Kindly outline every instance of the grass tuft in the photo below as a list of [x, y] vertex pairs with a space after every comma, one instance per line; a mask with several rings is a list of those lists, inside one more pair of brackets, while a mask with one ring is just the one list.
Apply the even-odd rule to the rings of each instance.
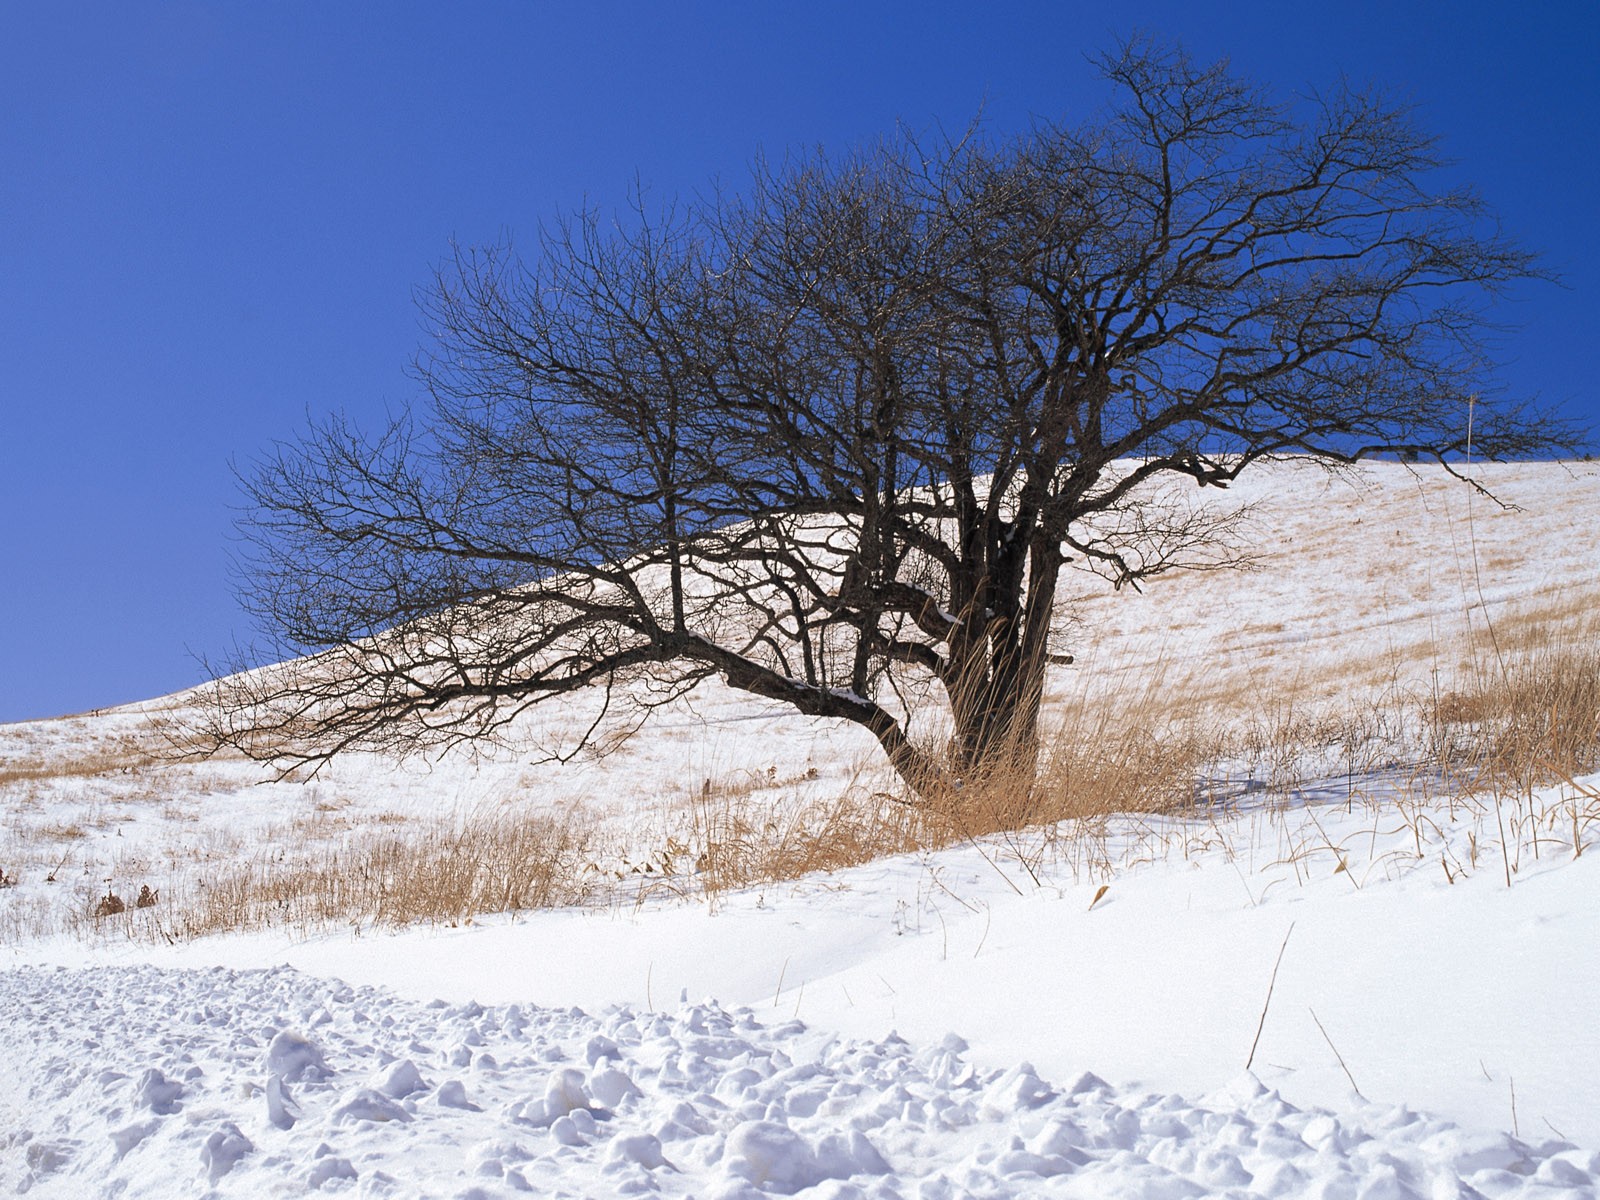
[[587, 832], [579, 821], [542, 814], [500, 813], [413, 825], [409, 829], [354, 832], [338, 840], [308, 843], [298, 854], [279, 846], [245, 863], [217, 867], [177, 880], [165, 890], [172, 900], [151, 891], [147, 924], [129, 924], [130, 931], [178, 941], [221, 932], [281, 927], [307, 931], [334, 926], [397, 928], [416, 923], [459, 926], [483, 915], [580, 903], [593, 888], [584, 867], [588, 859]]

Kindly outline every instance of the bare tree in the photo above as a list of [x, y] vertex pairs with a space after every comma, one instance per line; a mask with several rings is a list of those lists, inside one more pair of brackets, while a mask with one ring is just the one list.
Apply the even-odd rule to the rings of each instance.
[[[906, 134], [840, 159], [819, 154], [757, 170], [748, 189], [621, 226], [585, 214], [546, 233], [528, 264], [503, 249], [457, 252], [425, 298], [436, 341], [417, 366], [431, 402], [370, 438], [335, 420], [264, 461], [251, 482], [245, 603], [298, 659], [222, 681], [213, 739], [292, 766], [316, 764], [346, 747], [421, 748], [487, 736], [533, 704], [581, 694], [649, 709], [716, 675], [736, 689], [870, 729], [909, 788], [925, 796], [1034, 746], [1060, 568], [1076, 557], [1120, 587], [1175, 568], [1225, 564], [1231, 557], [1228, 519], [1155, 484], [1171, 478], [1220, 489], [1262, 459], [1305, 454], [1336, 465], [1393, 452], [1453, 465], [1467, 446], [1470, 406], [1485, 387], [1484, 303], [1536, 268], [1467, 190], [1430, 188], [1438, 152], [1399, 107], [1343, 89], [1290, 107], [1174, 49], [1136, 41], [1100, 62], [1116, 98], [1099, 119], [996, 141], [978, 134], [929, 146]], [[1504, 458], [1569, 444], [1573, 431], [1533, 410], [1478, 400], [1472, 450]], [[931, 707], [945, 714], [946, 743], [911, 736], [910, 720]]]

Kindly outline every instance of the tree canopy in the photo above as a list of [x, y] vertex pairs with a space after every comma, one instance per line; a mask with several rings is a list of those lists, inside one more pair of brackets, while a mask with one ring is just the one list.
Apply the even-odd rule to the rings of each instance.
[[[1453, 465], [1467, 452], [1510, 458], [1569, 445], [1572, 429], [1492, 392], [1485, 311], [1501, 288], [1538, 270], [1469, 189], [1439, 185], [1440, 151], [1404, 108], [1343, 86], [1291, 104], [1175, 48], [1135, 41], [1099, 60], [1112, 97], [1099, 115], [1006, 137], [918, 138], [903, 131], [840, 157], [816, 152], [757, 167], [746, 187], [613, 222], [585, 212], [546, 231], [527, 260], [505, 247], [457, 250], [424, 295], [434, 340], [416, 364], [427, 402], [370, 436], [335, 418], [265, 459], [251, 478], [243, 600], [295, 661], [222, 681], [213, 739], [291, 765], [314, 764], [347, 747], [426, 748], [491, 734], [530, 705], [581, 692], [648, 709], [716, 675], [737, 689], [869, 729], [910, 788], [924, 796], [1034, 745], [1045, 670], [1066, 656], [1052, 636], [1060, 568], [1074, 558], [1119, 585], [1232, 558], [1229, 519], [1156, 484], [1165, 478], [1216, 489], [1264, 459], [1305, 454], [1336, 465], [1390, 453]], [[930, 711], [938, 737], [917, 736], [912, 718]]]

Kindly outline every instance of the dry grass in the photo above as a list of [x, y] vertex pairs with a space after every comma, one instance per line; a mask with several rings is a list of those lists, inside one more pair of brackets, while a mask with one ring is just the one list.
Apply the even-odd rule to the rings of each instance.
[[461, 926], [487, 914], [576, 904], [593, 891], [587, 830], [581, 821], [544, 814], [490, 813], [414, 826], [402, 832], [389, 829], [352, 833], [336, 841], [309, 842], [292, 849], [281, 844], [247, 862], [224, 863], [174, 874], [148, 911], [91, 914], [79, 929], [182, 941], [221, 932], [281, 927], [303, 932], [335, 926], [397, 928], [418, 923]]
[[[1049, 857], [1097, 872], [1172, 851], [1172, 829], [1199, 848], [1229, 837], [1222, 820], [1264, 821], [1262, 864], [1343, 871], [1359, 887], [1355, 848], [1331, 842], [1312, 821], [1270, 823], [1309, 795], [1371, 805], [1374, 831], [1398, 821], [1414, 841], [1416, 859], [1434, 856], [1449, 879], [1489, 868], [1511, 882], [1532, 858], [1583, 853], [1600, 831], [1600, 795], [1574, 781], [1600, 766], [1600, 620], [1594, 592], [1536, 591], [1488, 625], [1479, 607], [1463, 604], [1463, 637], [1396, 647], [1389, 661], [1323, 658], [1295, 677], [1266, 664], [1266, 652], [1291, 645], [1298, 631], [1268, 620], [1241, 627], [1237, 645], [1186, 674], [1154, 657], [1105, 668], [1085, 662], [1048, 701], [1039, 756], [1018, 756], [948, 794], [911, 801], [876, 767], [841, 776], [741, 770], [697, 781], [664, 806], [640, 799], [653, 833], [573, 812], [482, 810], [447, 820], [372, 811], [337, 794], [312, 801], [249, 843], [198, 814], [221, 779], [166, 762], [132, 735], [105, 737], [83, 722], [39, 752], [0, 743], [0, 785], [13, 855], [0, 868], [30, 886], [53, 867], [61, 875], [48, 904], [24, 886], [0, 891], [0, 939], [59, 929], [185, 939], [231, 930], [464, 924], [491, 913], [576, 904], [625, 904], [658, 892], [715, 904], [728, 893], [842, 870], [883, 857], [970, 842], [1035, 874]], [[125, 911], [92, 915], [107, 893], [106, 870], [91, 852], [141, 797], [164, 816], [171, 844], [110, 866]], [[1475, 831], [1463, 853], [1436, 826], [1441, 796]], [[146, 884], [160, 899], [144, 909], [130, 902]], [[1560, 782], [1559, 799], [1536, 791]]]
[[[1406, 684], [1398, 662], [1385, 685], [1341, 691], [1289, 679], [1280, 691], [1197, 688], [1157, 667], [1136, 678], [1123, 671], [1086, 698], [1058, 699], [1039, 762], [1004, 766], [949, 797], [935, 798], [919, 832], [931, 845], [986, 835], [1032, 875], [1048, 856], [1108, 874], [1107, 822], [1115, 817], [1127, 845], [1138, 845], [1142, 817], [1154, 814], [1183, 818], [1184, 836], [1243, 804], [1270, 817], [1301, 808], [1308, 798], [1362, 800], [1375, 808], [1375, 830], [1387, 811], [1411, 828], [1418, 858], [1427, 854], [1426, 811], [1444, 797], [1462, 818], [1486, 830], [1472, 845], [1494, 845], [1508, 884], [1527, 860], [1558, 846], [1579, 855], [1600, 827], [1600, 793], [1578, 786], [1576, 777], [1600, 768], [1600, 624], [1587, 597], [1547, 597], [1433, 656], [1460, 664], [1429, 687]], [[1313, 818], [1290, 838], [1275, 863], [1294, 866], [1317, 856], [1344, 865], [1354, 856], [1329, 843]], [[1443, 871], [1454, 879], [1467, 868], [1446, 863]], [[1537, 790], [1564, 783], [1559, 799]]]
[[[1381, 774], [1388, 789], [1373, 813], [1391, 813], [1413, 830], [1418, 858], [1434, 852], [1427, 797], [1450, 793], [1498, 849], [1485, 861], [1511, 880], [1527, 860], [1565, 845], [1579, 854], [1600, 826], [1600, 796], [1569, 788], [1566, 802], [1535, 807], [1536, 785], [1574, 777], [1600, 765], [1600, 655], [1587, 632], [1544, 624], [1507, 626], [1500, 659], [1466, 652], [1449, 685], [1422, 691], [1399, 687], [1314, 704], [1298, 691], [1193, 705], [1184, 686], [1158, 671], [1054, 704], [1039, 756], [1005, 764], [949, 794], [912, 801], [889, 786], [881, 771], [859, 767], [843, 787], [813, 771], [785, 779], [774, 769], [703, 779], [678, 800], [675, 818], [640, 847], [581, 814], [483, 812], [453, 820], [360, 824], [341, 802], [320, 801], [267, 839], [273, 849], [246, 862], [207, 860], [169, 874], [155, 909], [81, 918], [83, 926], [183, 939], [239, 929], [466, 924], [486, 914], [589, 903], [628, 904], [658, 893], [715, 904], [730, 892], [827, 874], [893, 855], [971, 842], [1038, 879], [1048, 858], [1109, 878], [1117, 857], [1171, 854], [1170, 831], [1128, 839], [1143, 817], [1178, 816], [1186, 839], [1218, 831], [1217, 821], [1243, 804], [1270, 817], [1276, 804], [1287, 808], [1311, 781], [1344, 776], [1352, 796]], [[1342, 872], [1357, 856], [1351, 847], [1332, 844], [1314, 820], [1282, 829], [1265, 865], [1291, 867], [1298, 878], [1323, 859]], [[1441, 858], [1451, 880], [1479, 868], [1476, 839], [1468, 859]], [[1113, 821], [1121, 830], [1120, 851], [1107, 838]]]
[[[713, 784], [690, 801], [690, 841], [679, 844], [692, 863], [694, 887], [712, 901], [726, 892], [846, 869], [879, 858], [922, 848], [927, 842], [924, 815], [891, 794], [863, 786], [859, 771], [849, 787], [833, 797], [813, 798], [801, 794], [773, 795], [772, 791]], [[666, 865], [673, 869], [684, 864], [682, 859]]]
[[1594, 770], [1600, 763], [1600, 649], [1594, 645], [1564, 645], [1547, 642], [1493, 661], [1475, 663], [1456, 687], [1440, 693], [1433, 707], [1431, 752], [1442, 768], [1479, 791], [1516, 793]]
[[130, 775], [157, 765], [164, 761], [152, 741], [128, 734], [111, 738], [96, 738], [85, 744], [76, 740], [66, 741], [59, 747], [28, 745], [26, 755], [20, 751], [5, 752], [9, 747], [0, 744], [0, 793], [19, 785], [49, 780], [93, 780], [115, 775]]
[[[644, 852], [623, 847], [616, 834], [576, 809], [562, 814], [483, 811], [448, 821], [408, 820], [396, 827], [352, 829], [341, 815], [319, 812], [289, 820], [265, 840], [272, 848], [245, 861], [195, 850], [169, 859], [158, 904], [148, 911], [106, 911], [103, 892], [87, 898], [68, 926], [92, 937], [114, 934], [181, 941], [223, 932], [284, 928], [304, 933], [331, 927], [399, 927], [420, 923], [458, 927], [490, 914], [588, 904], [627, 905], [661, 893], [715, 904], [728, 892], [841, 869], [927, 845], [925, 815], [887, 793], [853, 785], [832, 798], [817, 794], [816, 772], [794, 780], [742, 774], [704, 781], [681, 807], [682, 823]], [[120, 876], [143, 878], [148, 863], [120, 863]]]
[[[1115, 688], [1116, 702], [1085, 697], [1057, 706], [1038, 760], [1004, 765], [952, 793], [913, 803], [886, 787], [882, 774], [859, 769], [845, 787], [807, 775], [743, 772], [702, 781], [677, 805], [677, 820], [640, 851], [581, 813], [483, 811], [448, 821], [400, 818], [361, 825], [342, 803], [321, 801], [279, 826], [263, 843], [271, 848], [244, 861], [232, 850], [170, 855], [158, 880], [148, 860], [120, 864], [129, 892], [148, 877], [159, 902], [119, 909], [79, 885], [81, 907], [67, 926], [82, 934], [188, 939], [236, 930], [469, 924], [487, 914], [592, 903], [627, 904], [658, 893], [715, 904], [730, 892], [832, 873], [891, 855], [968, 843], [982, 847], [1001, 873], [1041, 876], [1048, 859], [1105, 880], [1131, 861], [1173, 854], [1173, 830], [1204, 843], [1227, 811], [1242, 804], [1268, 816], [1314, 777], [1344, 772], [1354, 790], [1377, 772], [1401, 780], [1374, 809], [1374, 830], [1389, 811], [1412, 828], [1418, 859], [1435, 854], [1449, 879], [1490, 868], [1510, 883], [1529, 860], [1560, 851], [1579, 855], [1600, 830], [1600, 796], [1571, 782], [1600, 763], [1600, 651], [1562, 640], [1547, 628], [1543, 637], [1518, 629], [1515, 650], [1496, 662], [1477, 657], [1447, 686], [1419, 695], [1399, 690], [1319, 708], [1293, 696], [1223, 720], [1189, 708], [1163, 675]], [[1282, 826], [1263, 866], [1346, 871], [1357, 851], [1330, 843], [1314, 820]], [[1466, 855], [1450, 849], [1425, 798], [1436, 788], [1483, 831]], [[1534, 803], [1537, 784], [1567, 780], [1565, 801]], [[16, 933], [45, 914], [17, 909], [4, 921]], [[1168, 815], [1181, 820], [1141, 826], [1141, 819]]]

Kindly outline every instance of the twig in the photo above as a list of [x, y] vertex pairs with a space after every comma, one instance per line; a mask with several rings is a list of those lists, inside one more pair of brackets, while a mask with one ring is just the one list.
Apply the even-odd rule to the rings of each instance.
[[1251, 906], [1253, 908], [1258, 906], [1258, 901], [1256, 896], [1251, 890], [1243, 872], [1236, 861], [1230, 853], [1228, 861], [1235, 871], [1250, 900]]
[[1498, 829], [1499, 830], [1506, 884], [1508, 889], [1512, 886], [1511, 871], [1500, 798], [1498, 790], [1495, 794], [1495, 807]]
[[[1018, 897], [1026, 895], [1001, 869], [997, 861], [990, 855], [973, 835], [969, 833], [959, 819], [955, 819], [954, 823], [958, 831], [979, 854], [990, 867], [1007, 885]], [[1032, 870], [1024, 863], [1024, 867], [1033, 876]], [[1039, 884], [1038, 877], [1034, 876], [1035, 885]]]
[[45, 882], [50, 883], [56, 882], [56, 875], [66, 864], [71, 853], [70, 849], [47, 875]]
[[1492, 644], [1503, 681], [1509, 684], [1509, 675], [1488, 604], [1482, 588], [1480, 563], [1477, 545], [1473, 515], [1473, 493], [1483, 488], [1470, 478], [1472, 462], [1473, 428], [1477, 395], [1472, 393], [1468, 398], [1466, 468], [1469, 474], [1468, 482], [1473, 485], [1467, 490], [1467, 519], [1475, 587], [1484, 622]]
[[1270, 980], [1266, 997], [1246, 1064], [1245, 1070], [1250, 1071], [1254, 1057], [1262, 1033], [1273, 993], [1278, 972], [1289, 938], [1296, 923], [1291, 922], [1280, 947]]
[[1354, 1079], [1345, 1061], [1317, 1016], [1314, 1009], [1308, 1009], [1314, 1022], [1335, 1056], [1339, 1064], [1356, 1095], [1365, 1099]]

